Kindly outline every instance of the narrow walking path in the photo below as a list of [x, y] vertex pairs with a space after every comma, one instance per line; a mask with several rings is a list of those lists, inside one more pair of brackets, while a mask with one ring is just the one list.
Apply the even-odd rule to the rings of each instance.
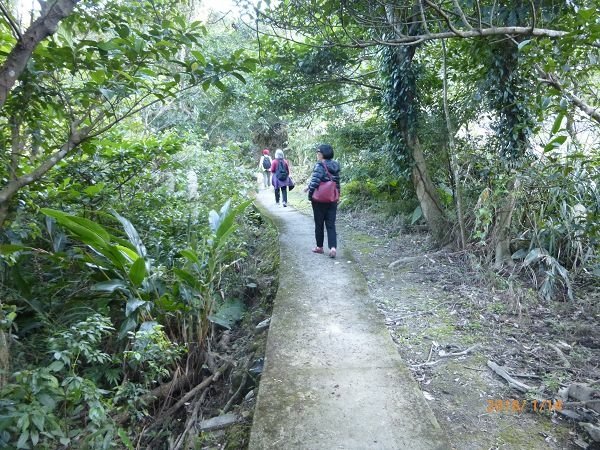
[[256, 199], [264, 213], [272, 217], [280, 231], [281, 258], [280, 285], [275, 301], [266, 349], [265, 370], [262, 375], [249, 446], [250, 450], [269, 449], [445, 449], [451, 448], [416, 383], [401, 360], [377, 310], [369, 298], [366, 282], [351, 260], [344, 256], [343, 240], [336, 260], [310, 252], [314, 244], [313, 220], [290, 207], [285, 208], [274, 205], [273, 191], [261, 191]]

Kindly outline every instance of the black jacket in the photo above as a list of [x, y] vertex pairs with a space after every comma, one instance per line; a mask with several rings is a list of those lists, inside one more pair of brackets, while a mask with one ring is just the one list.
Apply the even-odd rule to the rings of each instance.
[[326, 165], [332, 180], [336, 182], [338, 190], [340, 190], [340, 166], [338, 162], [334, 160], [325, 160], [325, 159], [316, 163], [308, 186], [308, 195], [309, 201], [312, 201], [312, 196], [314, 192], [318, 187], [321, 182], [329, 181], [330, 179], [323, 165], [323, 161]]

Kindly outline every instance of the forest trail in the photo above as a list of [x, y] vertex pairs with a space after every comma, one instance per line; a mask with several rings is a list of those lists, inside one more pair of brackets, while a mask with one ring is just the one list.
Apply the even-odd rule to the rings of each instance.
[[279, 230], [281, 250], [280, 283], [274, 305], [267, 343], [264, 371], [262, 375], [249, 446], [250, 450], [267, 449], [447, 449], [451, 447], [417, 385], [402, 361], [384, 325], [382, 317], [369, 297], [366, 281], [342, 246], [336, 260], [311, 252], [314, 242], [313, 220], [290, 207], [284, 208], [275, 205], [272, 190], [262, 190], [257, 196], [257, 202], [263, 213], [272, 218]]

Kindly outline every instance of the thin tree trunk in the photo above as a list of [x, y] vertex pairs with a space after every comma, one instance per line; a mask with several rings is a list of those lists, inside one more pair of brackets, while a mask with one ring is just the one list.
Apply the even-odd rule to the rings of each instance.
[[10, 362], [10, 353], [8, 345], [8, 340], [5, 332], [0, 329], [0, 389], [5, 386], [8, 380], [8, 376], [10, 367], [9, 360]]
[[447, 74], [446, 51], [445, 40], [442, 40], [443, 58], [443, 103], [448, 134], [450, 162], [451, 170], [455, 183], [455, 198], [460, 234], [460, 248], [464, 249], [466, 245], [466, 234], [465, 227], [462, 204], [462, 191], [460, 186], [458, 164], [456, 158], [456, 148], [454, 138], [454, 132], [449, 113], [447, 98]]
[[71, 14], [75, 6], [79, 0], [57, 0], [49, 7], [43, 11], [41, 16], [29, 27], [10, 52], [0, 70], [0, 109], [4, 104], [10, 91], [18, 78], [24, 70], [34, 50], [41, 41], [47, 37], [55, 33], [60, 21]]
[[45, 160], [36, 168], [31, 172], [10, 180], [0, 189], [0, 230], [1, 230], [9, 212], [9, 206], [10, 202], [16, 193], [22, 188], [38, 180], [43, 176], [59, 162], [72, 150], [78, 146], [87, 136], [89, 129], [80, 130], [76, 130], [76, 124], [73, 124], [72, 129], [73, 130], [67, 142], [58, 150]]
[[[10, 355], [9, 342], [8, 337], [5, 331], [0, 329], [0, 390], [7, 383], [10, 371]], [[2, 303], [0, 300], [0, 311], [2, 308]]]
[[[393, 89], [403, 89], [405, 93], [403, 103], [394, 105], [395, 110], [402, 112], [394, 119], [407, 151], [412, 157], [413, 161], [412, 174], [412, 180], [423, 214], [435, 242], [442, 247], [450, 242], [451, 230], [436, 189], [431, 179], [424, 156], [422, 147], [418, 139], [417, 128], [418, 115], [416, 113], [417, 108], [416, 83], [414, 78], [411, 74], [413, 61], [417, 46], [396, 48], [394, 53], [396, 67], [403, 72], [401, 86], [395, 84]], [[397, 12], [394, 7], [387, 5], [386, 10], [387, 21], [397, 36], [402, 36], [403, 31], [402, 27], [403, 21], [397, 16]], [[420, 26], [418, 18], [419, 9], [416, 5], [413, 12], [415, 19], [405, 30], [409, 35], [417, 32]]]
[[494, 266], [497, 270], [504, 265], [512, 262], [510, 248], [510, 233], [512, 218], [515, 209], [517, 197], [517, 193], [520, 183], [518, 179], [515, 179], [508, 184], [508, 195], [501, 206], [496, 211], [496, 219], [492, 234], [492, 241], [494, 245]]
[[451, 229], [438, 197], [437, 191], [429, 175], [421, 145], [417, 138], [413, 137], [410, 144], [414, 164], [412, 172], [412, 181], [424, 216], [434, 240], [439, 245], [443, 245], [448, 244], [451, 239]]

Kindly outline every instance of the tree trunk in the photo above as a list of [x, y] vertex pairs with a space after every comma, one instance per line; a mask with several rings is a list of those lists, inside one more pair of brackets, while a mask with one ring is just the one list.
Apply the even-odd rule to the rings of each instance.
[[451, 238], [451, 229], [438, 197], [437, 191], [429, 175], [421, 145], [415, 136], [410, 143], [414, 164], [412, 172], [412, 180], [423, 215], [430, 229], [431, 234], [435, 242], [441, 246], [448, 244]]
[[462, 191], [459, 180], [459, 172], [456, 154], [456, 148], [454, 138], [454, 128], [451, 121], [448, 105], [447, 96], [448, 87], [447, 78], [447, 57], [445, 41], [442, 39], [443, 57], [443, 103], [446, 122], [448, 133], [448, 138], [450, 162], [450, 168], [454, 182], [455, 202], [459, 227], [460, 249], [464, 249], [466, 245], [466, 230], [463, 212]]
[[0, 389], [4, 387], [8, 380], [8, 376], [10, 367], [10, 353], [8, 345], [8, 341], [6, 333], [2, 330], [0, 330]]
[[57, 164], [86, 138], [89, 132], [89, 127], [82, 130], [76, 130], [76, 123], [72, 124], [72, 131], [67, 141], [62, 147], [47, 158], [34, 169], [30, 172], [13, 179], [0, 188], [0, 229], [1, 231], [9, 211], [9, 204], [12, 199], [20, 189], [38, 180]]
[[76, 4], [80, 0], [57, 0], [51, 4], [51, 6], [42, 11], [42, 15], [32, 24], [19, 40], [10, 52], [0, 70], [0, 109], [4, 104], [10, 91], [18, 78], [24, 70], [33, 52], [39, 43], [47, 37], [55, 33], [60, 21], [71, 14]]
[[492, 241], [494, 245], [494, 268], [499, 269], [504, 265], [511, 262], [510, 241], [511, 233], [510, 233], [512, 218], [516, 204], [517, 196], [517, 192], [520, 184], [518, 178], [508, 183], [508, 195], [501, 206], [496, 211], [496, 219], [492, 234]]

